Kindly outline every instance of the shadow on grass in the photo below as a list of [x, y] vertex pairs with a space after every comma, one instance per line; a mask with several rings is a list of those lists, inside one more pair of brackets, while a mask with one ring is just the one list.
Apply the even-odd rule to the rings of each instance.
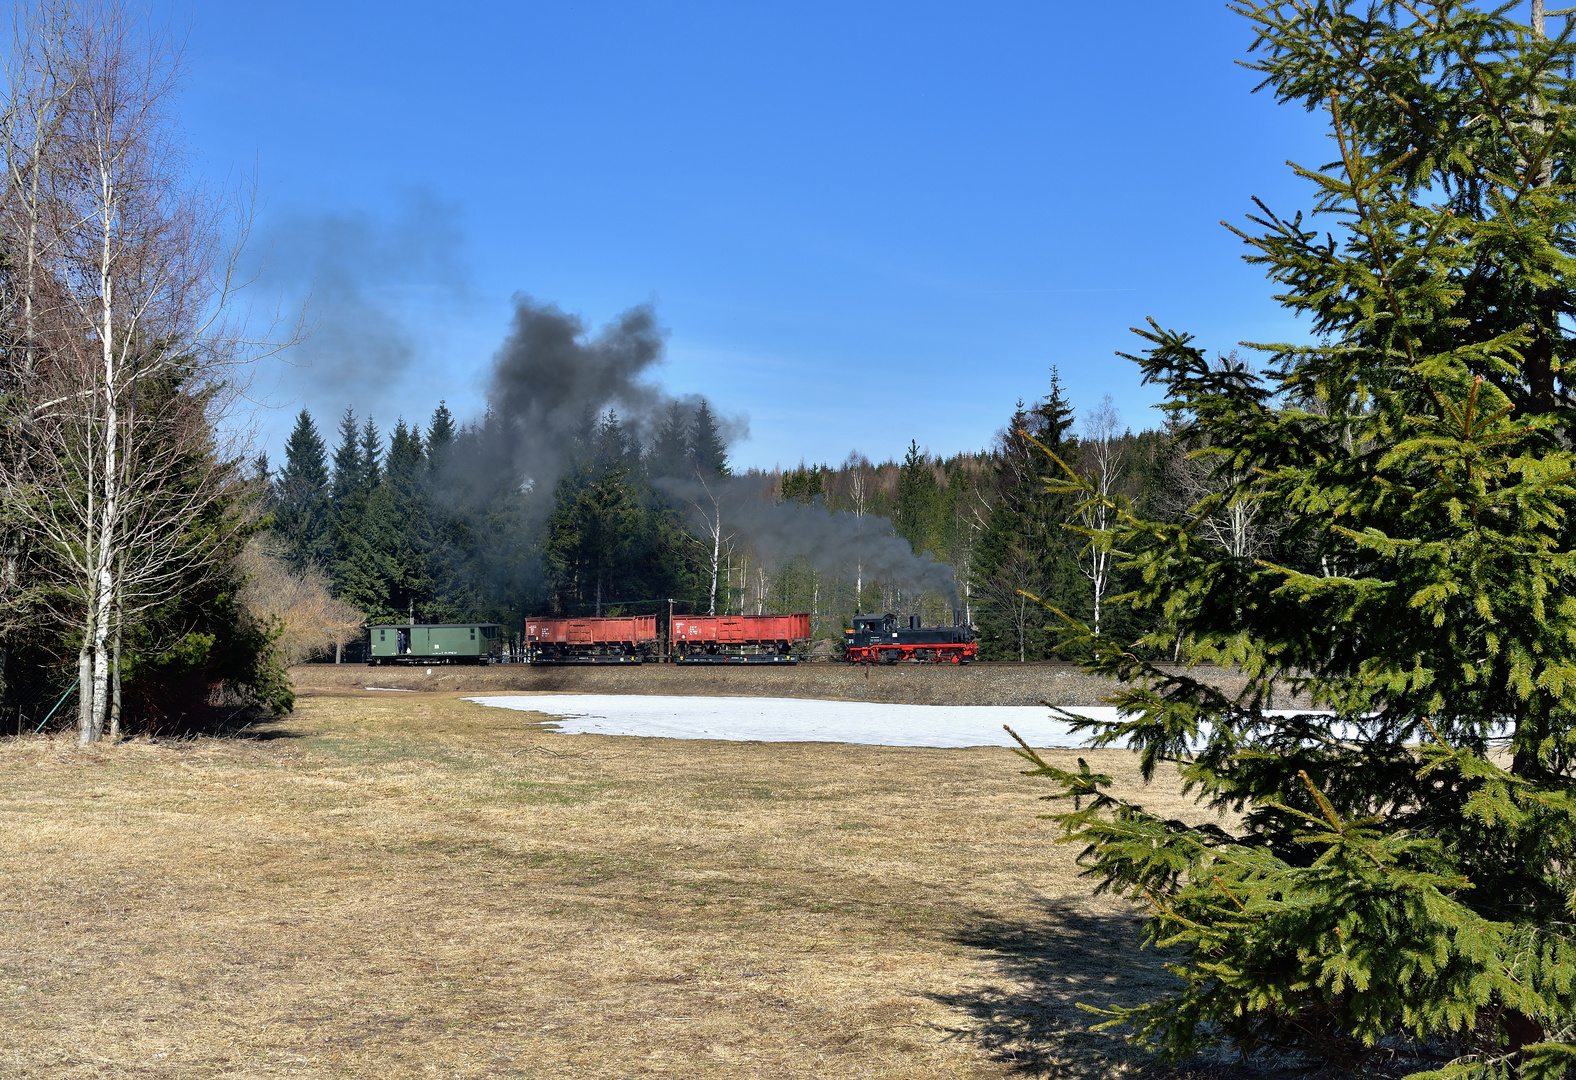
[[[948, 1032], [952, 1038], [976, 1044], [1017, 1075], [1092, 1078], [1121, 1074], [1172, 1078], [1204, 1076], [1196, 1067], [1170, 1068], [1159, 1065], [1151, 1055], [1125, 1043], [1122, 1030], [1092, 1031], [1104, 1018], [1080, 1008], [1138, 1004], [1172, 992], [1178, 985], [1154, 950], [1140, 948], [1140, 919], [1118, 912], [1092, 910], [1075, 902], [1043, 900], [1035, 917], [1010, 922], [980, 912], [964, 916], [952, 940], [983, 952], [992, 963], [995, 977], [962, 991], [926, 995], [966, 1018]], [[1251, 1075], [1218, 1063], [1206, 1071], [1212, 1077], [1245, 1077]]]
[[261, 708], [247, 707], [238, 709], [205, 709], [147, 721], [132, 728], [130, 735], [141, 735], [156, 741], [177, 741], [210, 738], [259, 742], [303, 738], [313, 733], [298, 728], [286, 726], [287, 717], [276, 717]]

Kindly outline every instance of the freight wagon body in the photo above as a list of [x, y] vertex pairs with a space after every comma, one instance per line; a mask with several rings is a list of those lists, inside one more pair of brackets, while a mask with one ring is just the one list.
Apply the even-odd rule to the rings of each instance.
[[498, 624], [480, 624], [383, 624], [370, 627], [367, 663], [374, 666], [396, 664], [483, 664], [494, 662], [502, 656]]
[[966, 663], [977, 656], [977, 647], [972, 626], [922, 627], [918, 616], [911, 616], [904, 627], [897, 616], [889, 613], [884, 615], [855, 616], [853, 629], [845, 631], [844, 660], [857, 663], [894, 663], [902, 661]]
[[528, 662], [540, 665], [598, 663], [641, 663], [642, 659], [653, 652], [658, 641], [656, 616], [634, 616], [630, 617], [569, 618], [530, 618], [525, 622], [525, 638]]
[[810, 617], [807, 613], [786, 615], [696, 616], [674, 616], [670, 631], [670, 654], [675, 662], [711, 663], [795, 663], [790, 651], [793, 643], [808, 640], [811, 635]]

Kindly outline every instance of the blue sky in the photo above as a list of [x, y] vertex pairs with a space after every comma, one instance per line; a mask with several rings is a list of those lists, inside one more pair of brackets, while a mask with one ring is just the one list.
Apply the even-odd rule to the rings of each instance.
[[1256, 78], [1236, 64], [1252, 38], [1245, 22], [1214, 2], [892, 4], [616, 4], [194, 3], [174, 9], [189, 26], [189, 79], [180, 110], [197, 169], [218, 183], [255, 170], [263, 199], [255, 250], [267, 262], [254, 297], [265, 307], [310, 296], [315, 331], [295, 363], [259, 372], [260, 430], [274, 458], [296, 409], [309, 406], [326, 428], [347, 404], [390, 425], [397, 415], [424, 420], [439, 397], [464, 416], [483, 407], [486, 371], [518, 291], [556, 304], [598, 326], [632, 305], [651, 302], [671, 334], [660, 380], [674, 393], [703, 392], [751, 429], [733, 453], [743, 466], [898, 455], [912, 437], [939, 455], [988, 445], [1018, 398], [1041, 395], [1056, 364], [1076, 407], [1110, 393], [1133, 428], [1158, 422], [1131, 364], [1114, 357], [1146, 316], [1195, 333], [1210, 347], [1300, 336], [1220, 220], [1240, 221], [1255, 194], [1283, 211], [1306, 205], [1308, 192], [1283, 163], [1328, 155], [1315, 118], [1250, 92]]

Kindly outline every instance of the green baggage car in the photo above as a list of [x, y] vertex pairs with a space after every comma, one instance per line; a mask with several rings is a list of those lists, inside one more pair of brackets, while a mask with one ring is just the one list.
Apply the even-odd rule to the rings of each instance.
[[368, 665], [407, 664], [489, 664], [502, 657], [498, 624], [481, 624], [397, 624], [375, 625], [369, 628]]

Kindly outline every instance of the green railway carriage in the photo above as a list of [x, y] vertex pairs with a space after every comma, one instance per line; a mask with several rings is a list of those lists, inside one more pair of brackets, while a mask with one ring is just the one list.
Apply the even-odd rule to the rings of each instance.
[[383, 624], [369, 627], [368, 665], [409, 664], [485, 664], [497, 661], [502, 656], [498, 623], [474, 624]]

